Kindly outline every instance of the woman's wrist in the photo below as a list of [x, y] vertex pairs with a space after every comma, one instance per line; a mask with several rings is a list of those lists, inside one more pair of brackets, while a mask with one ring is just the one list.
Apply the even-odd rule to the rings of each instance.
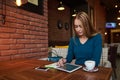
[[65, 63], [66, 63], [66, 58], [62, 58], [62, 62]]

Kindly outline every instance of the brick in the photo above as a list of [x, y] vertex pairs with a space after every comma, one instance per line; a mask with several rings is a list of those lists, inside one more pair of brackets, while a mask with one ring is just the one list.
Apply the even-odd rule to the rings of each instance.
[[2, 14], [2, 9], [0, 9], [0, 14]]
[[25, 44], [25, 48], [36, 48], [37, 46], [37, 44]]
[[31, 49], [19, 49], [18, 52], [20, 54], [31, 53]]
[[9, 45], [0, 45], [0, 50], [6, 50], [10, 49]]
[[[16, 9], [16, 4], [8, 0], [5, 1], [7, 1], [6, 10], [6, 22], [3, 26], [2, 21], [2, 16], [0, 15], [0, 61], [9, 60], [17, 59], [28, 58], [38, 58], [42, 57], [47, 56], [48, 50], [47, 52], [48, 42], [48, 17], [47, 0], [44, 0], [44, 15], [40, 15], [35, 13], [29, 12], [29, 11], [17, 8]], [[2, 9], [1, 11], [1, 5], [0, 7], [0, 14], [1, 13]]]
[[22, 18], [25, 20], [31, 20], [31, 17], [27, 15], [25, 15], [23, 16], [22, 14]]
[[11, 55], [11, 60], [18, 59], [24, 59], [25, 58], [24, 54], [17, 54], [15, 55]]
[[27, 58], [35, 57], [36, 54], [32, 53], [27, 54], [24, 55], [26, 59]]
[[24, 25], [24, 29], [35, 31], [36, 28], [34, 27], [36, 26], [28, 25]]
[[0, 33], [0, 38], [10, 38], [10, 34], [6, 33]]
[[35, 35], [24, 35], [24, 38], [27, 39], [36, 39]]
[[42, 53], [38, 53], [37, 56], [39, 58], [43, 58], [48, 57], [48, 52], [40, 52]]
[[25, 54], [25, 57], [28, 58], [38, 58], [47, 57], [48, 54], [44, 53], [35, 53], [31, 54], [32, 53], [28, 54]]
[[21, 39], [25, 37], [24, 36], [23, 34], [17, 34], [13, 33], [15, 34], [10, 34], [10, 38], [15, 39], [13, 38], [17, 39]]
[[10, 49], [24, 49], [25, 48], [24, 44], [13, 44], [9, 45]]
[[30, 31], [30, 34], [35, 35], [40, 35], [40, 32], [36, 31]]
[[18, 9], [14, 7], [8, 6], [6, 6], [6, 9], [7, 13], [10, 12], [17, 12]]
[[48, 51], [48, 48], [41, 48], [41, 52], [45, 52]]
[[0, 61], [6, 61], [11, 60], [11, 56], [0, 56]]
[[10, 22], [12, 23], [6, 22], [6, 24], [9, 24], [9, 27], [20, 29], [23, 29], [24, 27], [24, 25], [22, 24], [14, 23]]
[[21, 19], [16, 19], [16, 23], [24, 24], [28, 25], [29, 23], [29, 21]]
[[16, 51], [18, 50], [1, 50], [1, 56], [12, 55], [19, 53]]
[[44, 44], [38, 43], [40, 44], [36, 44], [37, 48], [43, 47], [41, 46]]
[[41, 49], [39, 48], [32, 48], [31, 51], [32, 53], [41, 52]]
[[28, 34], [29, 34], [29, 30], [19, 29], [18, 30], [17, 28], [16, 33]]
[[48, 44], [47, 43], [45, 44], [41, 44], [41, 48], [42, 47], [48, 48]]
[[6, 17], [6, 21], [11, 22], [17, 23], [15, 22], [17, 22], [17, 18], [8, 16]]
[[47, 45], [48, 41], [49, 40], [41, 40], [40, 39], [41, 43], [46, 43]]
[[30, 25], [37, 26], [41, 26], [41, 23], [36, 22], [32, 22], [31, 20]]
[[18, 19], [25, 19], [23, 18], [24, 16], [23, 15], [18, 13], [12, 12], [11, 11], [10, 16], [14, 17]]
[[16, 42], [16, 40], [14, 39], [0, 39], [0, 46], [2, 44], [6, 44], [4, 45], [9, 44], [15, 44]]
[[17, 39], [17, 43], [18, 43], [22, 44], [20, 43], [27, 44], [31, 44], [31, 40], [30, 39], [26, 40], [28, 39]]
[[1, 29], [0, 27], [0, 32], [6, 32], [13, 33], [17, 30], [16, 29], [4, 27], [2, 27]]
[[35, 44], [36, 42], [36, 44], [41, 43], [40, 40], [30, 40], [32, 41], [30, 42]]

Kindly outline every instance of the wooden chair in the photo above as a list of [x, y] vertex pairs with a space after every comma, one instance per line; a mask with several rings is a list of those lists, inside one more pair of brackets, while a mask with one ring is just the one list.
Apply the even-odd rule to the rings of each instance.
[[108, 52], [108, 59], [111, 63], [113, 71], [115, 78], [117, 78], [116, 71], [117, 66], [116, 65], [117, 52], [117, 46], [113, 45], [115, 46], [110, 46]]

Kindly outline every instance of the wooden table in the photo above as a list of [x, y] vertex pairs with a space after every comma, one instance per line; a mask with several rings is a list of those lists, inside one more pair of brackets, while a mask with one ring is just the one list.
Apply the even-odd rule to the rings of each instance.
[[6, 61], [0, 62], [0, 80], [109, 80], [112, 72], [112, 69], [111, 68], [99, 67], [99, 71], [97, 72], [92, 73], [90, 72], [86, 72], [82, 70], [82, 68], [74, 72], [70, 73], [68, 73], [54, 69], [51, 69], [47, 71], [43, 71], [35, 70], [34, 68], [38, 66], [43, 66], [47, 64], [50, 64], [51, 62], [40, 60], [32, 59], [28, 59], [26, 60], [20, 60]]

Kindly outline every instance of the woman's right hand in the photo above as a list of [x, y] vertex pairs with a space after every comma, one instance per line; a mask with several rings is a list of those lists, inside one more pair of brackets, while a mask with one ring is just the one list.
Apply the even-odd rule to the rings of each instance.
[[65, 58], [61, 58], [57, 63], [57, 66], [64, 66], [64, 63], [66, 63], [66, 59]]

